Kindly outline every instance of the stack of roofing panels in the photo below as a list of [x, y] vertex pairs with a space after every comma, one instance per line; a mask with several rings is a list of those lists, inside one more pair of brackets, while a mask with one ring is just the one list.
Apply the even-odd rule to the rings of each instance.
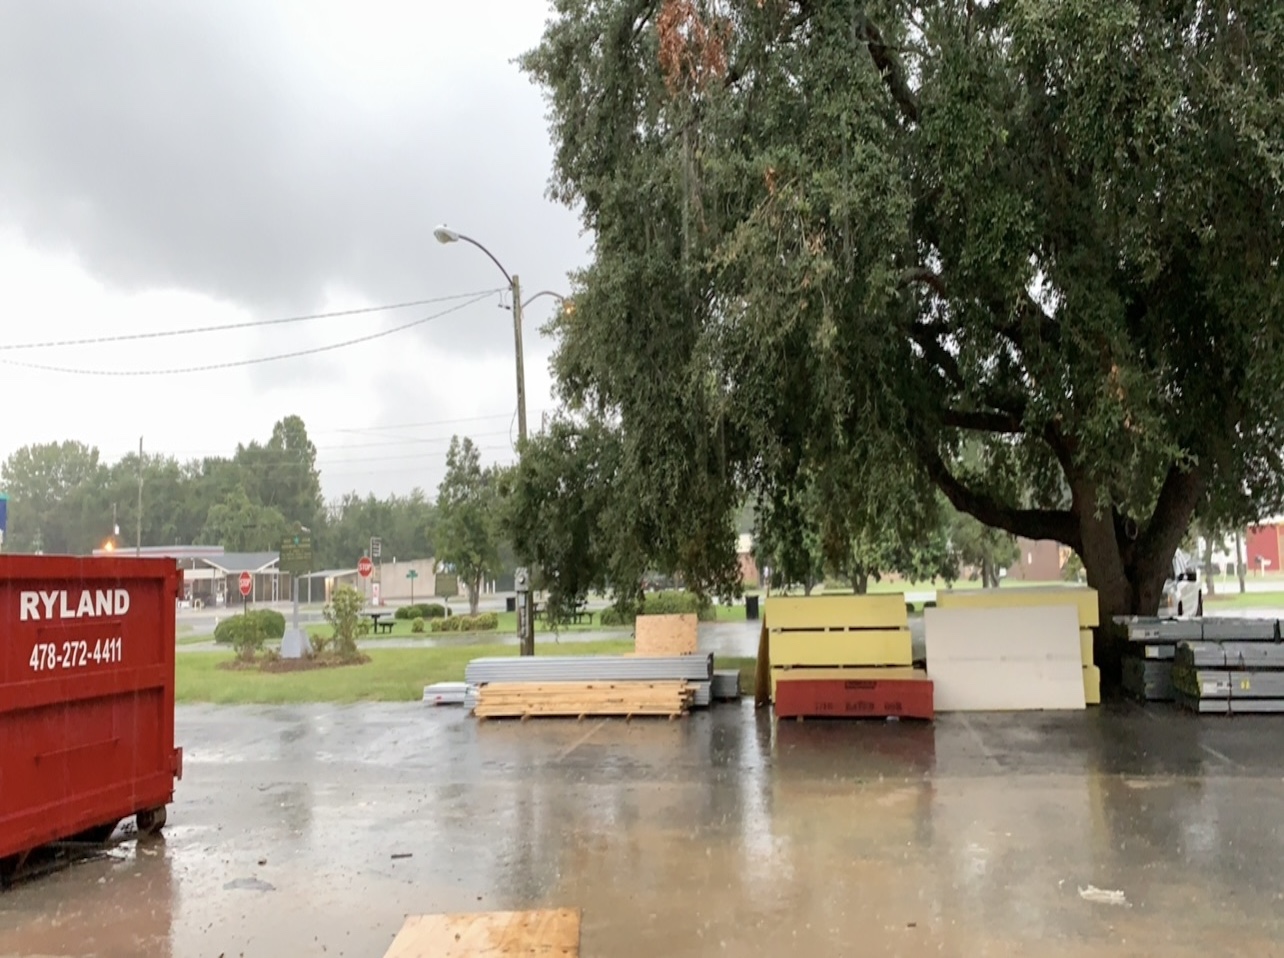
[[912, 668], [912, 648], [904, 595], [897, 594], [771, 598], [766, 605], [763, 628], [765, 653], [759, 657], [759, 687], [768, 689], [778, 717], [878, 717], [897, 716], [932, 719], [932, 684], [924, 672]]
[[1227, 619], [1204, 620], [1201, 624], [1202, 640], [1178, 642], [1172, 668], [1172, 678], [1175, 700], [1184, 707], [1202, 713], [1284, 712], [1284, 644], [1279, 641], [1280, 623], [1270, 619]]
[[1077, 614], [1078, 636], [1085, 702], [1090, 705], [1100, 704], [1100, 671], [1094, 662], [1093, 631], [1100, 623], [1097, 591], [1090, 588], [1063, 586], [1040, 586], [938, 591], [937, 606], [944, 609], [979, 608], [1022, 608], [1067, 605], [1074, 607]]
[[612, 715], [681, 714], [691, 707], [706, 707], [712, 702], [713, 656], [707, 653], [671, 656], [559, 656], [478, 658], [469, 663], [464, 674], [467, 690], [464, 707], [481, 717], [559, 715]]
[[732, 700], [740, 698], [740, 670], [716, 670], [713, 674], [711, 691], [712, 697], [716, 700]]

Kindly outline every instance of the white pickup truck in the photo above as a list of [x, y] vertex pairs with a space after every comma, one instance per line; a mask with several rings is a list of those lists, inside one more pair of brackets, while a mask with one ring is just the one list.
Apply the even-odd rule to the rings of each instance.
[[1179, 549], [1174, 556], [1172, 577], [1166, 581], [1162, 592], [1158, 616], [1166, 618], [1203, 617], [1202, 582], [1202, 574], [1195, 560]]

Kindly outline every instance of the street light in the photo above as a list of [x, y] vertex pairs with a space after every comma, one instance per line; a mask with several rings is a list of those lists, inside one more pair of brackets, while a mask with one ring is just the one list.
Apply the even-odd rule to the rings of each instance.
[[[526, 409], [522, 320], [524, 308], [540, 296], [551, 296], [565, 304], [565, 297], [548, 290], [535, 293], [526, 302], [522, 302], [519, 276], [510, 273], [496, 257], [480, 242], [444, 225], [434, 228], [433, 234], [437, 241], [444, 245], [463, 241], [474, 246], [483, 252], [502, 273], [509, 284], [513, 307], [518, 413], [519, 457], [527, 439], [527, 413]], [[534, 655], [534, 593], [528, 588], [525, 593], [520, 641], [521, 655]]]

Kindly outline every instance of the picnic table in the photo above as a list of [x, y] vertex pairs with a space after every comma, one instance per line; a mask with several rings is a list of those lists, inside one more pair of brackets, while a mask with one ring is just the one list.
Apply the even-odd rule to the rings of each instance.
[[[378, 612], [366, 612], [362, 614], [371, 620], [372, 624], [372, 630], [376, 635], [382, 631], [390, 634], [393, 630], [394, 626], [394, 613], [390, 611], [382, 611]], [[386, 617], [388, 621], [381, 621]]]

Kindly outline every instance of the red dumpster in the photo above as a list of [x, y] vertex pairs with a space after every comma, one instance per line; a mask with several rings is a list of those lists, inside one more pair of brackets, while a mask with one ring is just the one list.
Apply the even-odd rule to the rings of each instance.
[[80, 837], [103, 841], [120, 820], [135, 815], [141, 832], [162, 827], [176, 777], [181, 778], [181, 751], [174, 746], [175, 614], [182, 575], [173, 560], [161, 559], [0, 555], [0, 864], [50, 842]]

